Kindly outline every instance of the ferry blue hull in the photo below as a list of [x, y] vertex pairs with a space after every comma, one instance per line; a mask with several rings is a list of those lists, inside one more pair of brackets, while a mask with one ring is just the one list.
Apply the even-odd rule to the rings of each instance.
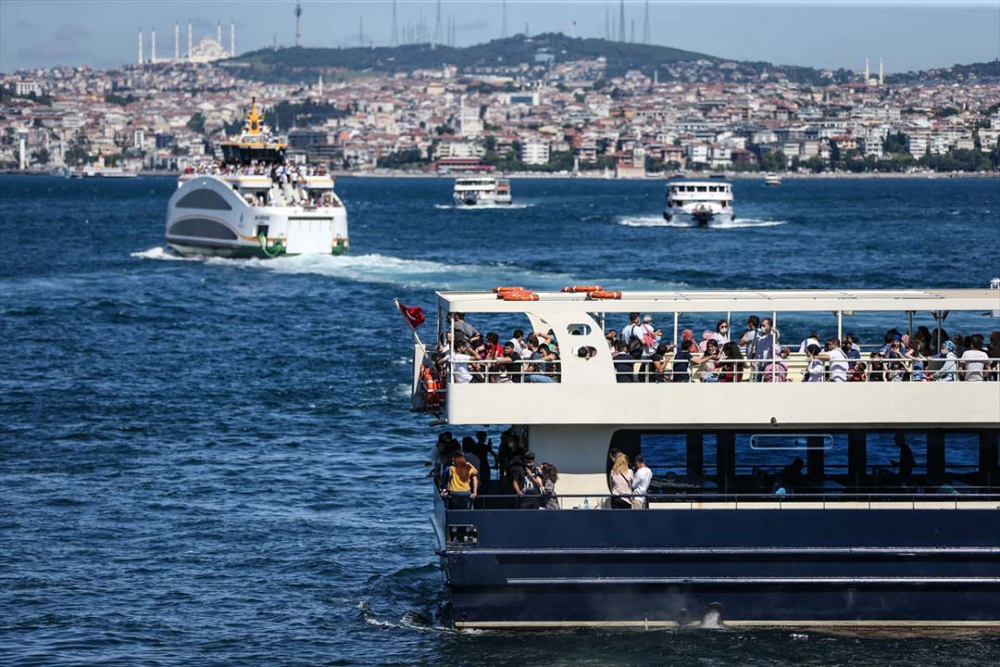
[[458, 627], [521, 627], [607, 625], [653, 626], [697, 623], [717, 615], [727, 624], [856, 625], [1000, 625], [1000, 509], [960, 510], [747, 510], [449, 511], [447, 524], [475, 526], [479, 543], [471, 547], [445, 547], [441, 556], [451, 594], [453, 619]]

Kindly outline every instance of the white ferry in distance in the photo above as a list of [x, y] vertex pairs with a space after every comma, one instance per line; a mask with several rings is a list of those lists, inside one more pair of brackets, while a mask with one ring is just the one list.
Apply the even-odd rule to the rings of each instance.
[[508, 179], [485, 176], [473, 176], [456, 178], [453, 193], [453, 198], [456, 205], [463, 207], [485, 207], [506, 206], [512, 203], [510, 183]]
[[287, 143], [272, 136], [254, 99], [239, 138], [221, 144], [224, 161], [191, 168], [179, 177], [178, 189], [169, 200], [166, 225], [166, 243], [180, 255], [210, 255], [234, 258], [241, 257], [273, 258], [283, 255], [314, 254], [341, 254], [349, 249], [347, 212], [334, 190], [334, 179], [320, 169], [289, 165], [285, 158]]
[[764, 177], [764, 184], [768, 186], [774, 186], [781, 185], [782, 179], [778, 174], [771, 172], [767, 172]]
[[[450, 598], [450, 618], [457, 628], [679, 627], [772, 626], [879, 629], [1000, 627], [1000, 384], [986, 352], [956, 359], [949, 335], [963, 334], [977, 347], [999, 327], [1000, 293], [997, 289], [708, 291], [605, 291], [595, 284], [542, 293], [508, 286], [489, 292], [439, 292], [430, 312], [438, 312], [436, 347], [415, 342], [411, 406], [437, 415], [433, 425], [461, 440], [490, 424], [477, 455], [488, 480], [473, 501], [451, 475], [428, 480], [436, 552]], [[658, 326], [658, 351], [649, 359], [631, 353], [622, 339], [613, 357], [605, 333], [645, 314]], [[524, 331], [524, 358], [510, 351], [494, 359], [464, 352], [475, 331], [503, 327]], [[681, 332], [702, 327], [728, 341], [706, 361], [691, 361], [691, 340]], [[942, 353], [907, 357], [882, 348], [887, 327]], [[799, 332], [826, 331], [827, 352], [798, 353]], [[630, 466], [641, 455], [652, 472], [651, 483], [634, 498]], [[545, 471], [528, 484], [528, 451]], [[497, 467], [491, 469], [487, 436], [498, 437]], [[860, 340], [860, 357], [838, 346], [849, 337]], [[441, 471], [452, 446], [439, 434]]]
[[666, 221], [693, 227], [708, 227], [731, 223], [734, 217], [732, 185], [728, 182], [716, 180], [707, 181], [673, 181], [667, 185], [667, 204], [663, 216]]

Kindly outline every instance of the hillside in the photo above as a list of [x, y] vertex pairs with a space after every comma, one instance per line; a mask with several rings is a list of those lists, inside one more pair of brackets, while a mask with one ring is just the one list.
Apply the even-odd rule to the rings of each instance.
[[600, 39], [572, 38], [560, 33], [548, 33], [529, 38], [519, 35], [462, 48], [423, 44], [365, 48], [303, 48], [265, 49], [247, 53], [224, 64], [242, 76], [268, 81], [295, 81], [314, 78], [318, 74], [334, 70], [353, 72], [395, 72], [437, 68], [452, 64], [464, 71], [510, 66], [520, 63], [533, 63], [538, 53], [549, 53], [559, 62], [606, 57], [608, 76], [618, 76], [631, 69], [641, 69], [650, 73], [657, 67], [677, 62], [703, 60], [716, 62], [720, 59], [708, 55], [662, 46], [617, 42]]

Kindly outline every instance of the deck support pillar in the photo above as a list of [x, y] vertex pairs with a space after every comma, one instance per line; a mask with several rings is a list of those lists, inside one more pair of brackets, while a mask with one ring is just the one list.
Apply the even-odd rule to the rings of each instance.
[[934, 482], [940, 484], [944, 482], [945, 466], [945, 437], [943, 432], [939, 431], [928, 431], [926, 435], [927, 449], [927, 472], [929, 480], [934, 480]]
[[864, 485], [865, 477], [867, 473], [867, 439], [865, 431], [855, 429], [848, 432], [848, 473], [851, 486], [855, 489], [861, 488]]
[[735, 433], [731, 431], [724, 431], [718, 433], [716, 437], [717, 467], [719, 489], [724, 493], [728, 493], [735, 476]]
[[825, 455], [824, 444], [825, 440], [823, 436], [807, 436], [807, 475], [812, 485], [818, 486], [822, 484], [824, 474], [825, 460]]
[[689, 431], [686, 435], [686, 474], [690, 477], [701, 478], [704, 473], [704, 434], [700, 432]]
[[1000, 461], [998, 461], [998, 435], [1000, 431], [993, 429], [984, 429], [979, 432], [979, 485], [991, 487], [1000, 484]]

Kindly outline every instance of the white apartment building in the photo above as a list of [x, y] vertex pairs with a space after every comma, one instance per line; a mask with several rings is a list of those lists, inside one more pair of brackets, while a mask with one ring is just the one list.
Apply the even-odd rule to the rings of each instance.
[[521, 143], [521, 159], [525, 164], [532, 165], [543, 165], [548, 164], [550, 157], [550, 142], [538, 139], [527, 139]]

